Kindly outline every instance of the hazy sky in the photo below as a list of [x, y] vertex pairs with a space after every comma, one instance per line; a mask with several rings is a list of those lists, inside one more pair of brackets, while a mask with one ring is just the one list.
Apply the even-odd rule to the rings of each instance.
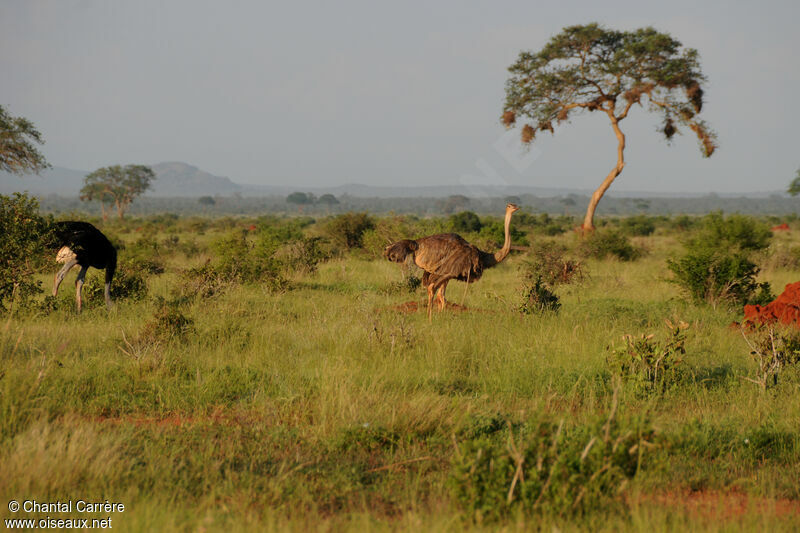
[[719, 134], [720, 150], [704, 160], [690, 131], [668, 146], [656, 132], [658, 117], [636, 108], [622, 126], [628, 137], [627, 166], [615, 184], [615, 190], [748, 192], [785, 189], [800, 165], [798, 150], [800, 73], [799, 1], [758, 2], [669, 1], [650, 6], [641, 1], [377, 2], [150, 1], [0, 0], [0, 105], [35, 122], [47, 141], [42, 150], [53, 165], [85, 170], [113, 164], [183, 161], [239, 182], [307, 186], [344, 184], [399, 185], [486, 183], [595, 188], [615, 162], [616, 140], [605, 116], [595, 113], [578, 117], [555, 131], [555, 136], [541, 135], [529, 153], [505, 137], [500, 121], [507, 69], [522, 49], [537, 49], [565, 26], [596, 21], [618, 30], [651, 25], [698, 50], [708, 81], [703, 116]]

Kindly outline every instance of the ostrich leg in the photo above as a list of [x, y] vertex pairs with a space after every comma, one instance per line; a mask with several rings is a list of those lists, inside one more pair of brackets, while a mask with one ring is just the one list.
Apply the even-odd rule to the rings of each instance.
[[81, 266], [81, 269], [78, 274], [76, 281], [76, 292], [77, 310], [79, 314], [81, 312], [82, 304], [82, 296], [81, 294], [83, 285], [85, 280], [85, 276], [88, 269], [89, 268], [85, 266]]
[[433, 282], [428, 285], [427, 284], [428, 300], [427, 311], [429, 322], [432, 317], [432, 308], [434, 292], [434, 284]]
[[439, 286], [436, 294], [439, 305], [439, 312], [443, 311], [446, 307], [445, 293], [449, 280], [444, 280]]
[[77, 259], [73, 258], [72, 260], [67, 261], [63, 268], [55, 274], [54, 279], [54, 286], [52, 294], [54, 297], [56, 296], [60, 285], [66, 275], [77, 263]]
[[107, 307], [110, 310], [112, 307], [112, 303], [110, 295], [110, 282], [106, 282], [108, 283], [105, 283], [104, 294]]

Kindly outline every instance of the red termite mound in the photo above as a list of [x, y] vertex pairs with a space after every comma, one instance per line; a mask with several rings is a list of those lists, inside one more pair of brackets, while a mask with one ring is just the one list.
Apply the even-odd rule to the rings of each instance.
[[782, 223], [782, 224], [775, 226], [770, 229], [773, 231], [790, 231], [790, 226], [786, 223]]
[[768, 324], [779, 322], [783, 324], [793, 325], [800, 328], [800, 282], [786, 284], [785, 290], [772, 302], [764, 306], [756, 305], [744, 305], [744, 323], [757, 324]]

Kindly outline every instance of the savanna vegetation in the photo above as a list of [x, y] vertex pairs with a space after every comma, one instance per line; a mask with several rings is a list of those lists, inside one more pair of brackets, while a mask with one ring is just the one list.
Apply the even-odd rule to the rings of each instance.
[[[514, 250], [507, 260], [470, 287], [452, 282], [449, 299], [468, 308], [426, 316], [419, 272], [381, 259], [387, 241], [456, 229], [482, 249], [493, 250], [503, 241], [501, 219], [458, 212], [448, 217], [382, 216], [358, 213], [317, 217], [185, 217], [162, 215], [93, 222], [118, 246], [120, 264], [110, 313], [103, 305], [102, 272], [89, 270], [84, 313], [78, 314], [67, 282], [56, 299], [47, 296], [55, 267], [19, 231], [8, 245], [29, 254], [30, 261], [3, 263], [27, 288], [1, 292], [0, 358], [0, 499], [122, 501], [126, 511], [114, 515], [114, 528], [130, 530], [525, 530], [795, 530], [800, 516], [800, 340], [794, 332], [777, 328], [739, 330], [743, 305], [799, 279], [800, 223], [788, 218], [791, 231], [772, 234], [767, 228], [787, 219], [736, 216], [598, 218], [596, 232], [582, 240], [572, 229], [580, 220], [519, 212], [512, 221]], [[28, 197], [11, 202], [30, 224], [48, 223]], [[716, 240], [721, 244], [706, 254], [703, 243]], [[2, 505], [1, 517], [22, 517]]]

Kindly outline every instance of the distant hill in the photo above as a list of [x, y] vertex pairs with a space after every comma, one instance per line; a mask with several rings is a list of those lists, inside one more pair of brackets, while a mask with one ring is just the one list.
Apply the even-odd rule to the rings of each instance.
[[[182, 162], [165, 162], [149, 166], [156, 174], [156, 179], [153, 183], [153, 188], [146, 194], [150, 196], [171, 197], [195, 197], [209, 195], [229, 196], [243, 191], [243, 187], [226, 177], [215, 176], [196, 167]], [[0, 194], [8, 194], [27, 190], [36, 195], [78, 196], [85, 177], [90, 172], [59, 167], [54, 167], [36, 175], [18, 176], [0, 172]]]
[[[530, 195], [542, 198], [550, 198], [562, 196], [589, 196], [594, 191], [556, 187], [545, 187], [514, 185], [502, 186], [495, 185], [465, 184], [418, 186], [376, 186], [353, 183], [330, 187], [308, 187], [300, 185], [264, 185], [236, 183], [227, 177], [217, 176], [184, 162], [163, 162], [149, 166], [156, 172], [157, 179], [146, 196], [173, 198], [177, 197], [194, 198], [201, 196], [225, 196], [262, 197], [271, 196], [284, 197], [294, 191], [309, 192], [319, 196], [330, 193], [338, 197], [347, 196], [358, 198], [442, 198], [452, 195], [462, 195], [472, 198], [483, 198]], [[85, 176], [90, 172], [59, 167], [54, 167], [43, 172], [41, 176], [31, 175], [22, 177], [0, 172], [0, 195], [26, 190], [38, 196], [55, 195], [74, 198], [78, 196]], [[607, 197], [628, 198], [702, 198], [710, 196], [722, 198], [753, 198], [786, 197], [784, 191], [774, 191], [747, 193], [730, 192], [717, 194], [701, 193], [660, 193], [618, 190], [612, 189], [607, 193]]]
[[194, 166], [180, 162], [163, 162], [151, 166], [157, 177], [152, 190], [147, 193], [151, 196], [160, 196], [167, 197], [182, 196], [186, 197], [219, 195], [226, 196], [242, 192], [243, 187], [226, 177], [215, 176]]

